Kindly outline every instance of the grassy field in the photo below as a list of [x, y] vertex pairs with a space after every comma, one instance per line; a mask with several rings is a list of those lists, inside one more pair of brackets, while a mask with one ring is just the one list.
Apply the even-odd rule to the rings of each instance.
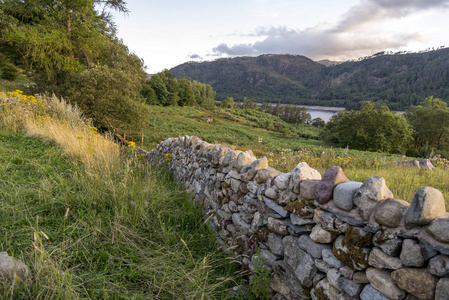
[[[44, 99], [24, 96], [18, 91], [14, 94], [0, 94], [0, 121], [3, 128], [0, 132], [0, 217], [2, 221], [0, 243], [1, 251], [5, 251], [26, 263], [34, 274], [28, 282], [12, 285], [2, 282], [1, 297], [11, 299], [88, 298], [121, 299], [224, 299], [229, 297], [228, 289], [233, 286], [244, 284], [236, 265], [226, 258], [216, 243], [214, 235], [205, 224], [200, 209], [190, 202], [182, 187], [173, 182], [166, 170], [155, 170], [136, 155], [132, 146], [125, 149], [119, 147], [109, 138], [98, 134], [96, 128], [88, 124], [77, 109], [55, 98]], [[397, 198], [410, 201], [418, 188], [425, 185], [441, 189], [447, 202], [449, 198], [448, 166], [446, 161], [436, 161], [437, 169], [431, 172], [395, 166], [392, 162], [408, 158], [395, 155], [331, 148], [314, 139], [305, 139], [298, 136], [317, 136], [316, 129], [304, 126], [288, 127], [288, 131], [281, 132], [258, 128], [257, 117], [270, 118], [263, 115], [250, 115], [221, 110], [209, 111], [196, 108], [172, 108], [152, 107], [149, 127], [137, 132], [127, 132], [127, 138], [149, 150], [165, 138], [187, 135], [196, 135], [209, 142], [235, 145], [237, 149], [252, 149], [258, 157], [267, 156], [270, 165], [283, 172], [290, 172], [299, 162], [304, 161], [321, 172], [334, 165], [341, 166], [350, 180], [364, 181], [372, 175], [383, 176]], [[214, 122], [205, 122], [211, 116]]]
[[[2, 129], [0, 133], [0, 195], [1, 199], [0, 216], [2, 221], [0, 243], [1, 250], [23, 261], [31, 269], [32, 277], [28, 282], [9, 284], [3, 281], [0, 286], [0, 298], [15, 299], [224, 299], [229, 296], [228, 288], [242, 284], [240, 273], [219, 248], [214, 235], [205, 223], [200, 209], [191, 203], [182, 187], [173, 182], [167, 170], [153, 169], [136, 155], [132, 146], [122, 150], [110, 140], [97, 134], [95, 128], [84, 123], [76, 110], [55, 99], [48, 99], [51, 109], [44, 111], [45, 115], [34, 116], [42, 101], [16, 93], [15, 101], [8, 101], [6, 111], [3, 104]], [[31, 108], [27, 113], [23, 110], [29, 103]]]

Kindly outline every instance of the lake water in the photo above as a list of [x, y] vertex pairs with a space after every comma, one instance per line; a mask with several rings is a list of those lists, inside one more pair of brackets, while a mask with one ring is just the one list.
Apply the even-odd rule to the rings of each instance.
[[311, 116], [312, 120], [316, 118], [320, 118], [324, 120], [326, 122], [328, 122], [333, 115], [337, 113], [336, 111], [323, 110], [313, 109], [309, 109], [308, 107], [307, 111]]

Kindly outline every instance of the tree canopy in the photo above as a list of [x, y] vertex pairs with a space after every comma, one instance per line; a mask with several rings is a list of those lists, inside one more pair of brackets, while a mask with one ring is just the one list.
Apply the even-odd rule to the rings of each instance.
[[[143, 62], [126, 48], [115, 36], [115, 28], [109, 10], [116, 10], [124, 13], [128, 12], [124, 0], [30, 0], [26, 1], [16, 0], [5, 0], [0, 2], [0, 48], [12, 62], [24, 69], [27, 75], [36, 85], [39, 92], [53, 92], [77, 104], [101, 127], [112, 129], [118, 126], [144, 122], [142, 107], [137, 110], [140, 86], [144, 78]], [[111, 109], [111, 107], [119, 107], [128, 109]], [[137, 117], [143, 118], [138, 122], [134, 122]]]
[[437, 98], [429, 97], [420, 105], [411, 107], [406, 113], [407, 118], [414, 129], [415, 146], [418, 153], [421, 148], [425, 148], [429, 147], [437, 150], [440, 152], [449, 146], [449, 108], [446, 103]]
[[349, 147], [360, 150], [377, 151], [393, 153], [405, 153], [412, 140], [412, 129], [405, 117], [394, 112], [390, 112], [387, 106], [383, 106], [379, 109], [375, 109], [373, 103], [369, 102], [365, 102], [360, 111], [341, 112], [333, 116], [325, 126], [321, 136], [323, 140], [333, 145], [341, 147]]

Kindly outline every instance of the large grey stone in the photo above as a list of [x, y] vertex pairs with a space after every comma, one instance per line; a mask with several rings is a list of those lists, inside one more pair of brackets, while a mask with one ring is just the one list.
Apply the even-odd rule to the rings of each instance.
[[254, 179], [257, 183], [261, 184], [262, 183], [266, 183], [268, 179], [279, 174], [280, 172], [273, 168], [269, 167], [267, 168], [258, 170]]
[[312, 168], [305, 162], [301, 162], [295, 167], [291, 173], [289, 188], [292, 192], [299, 193], [300, 189], [299, 183], [303, 180], [312, 179], [316, 179], [320, 180], [321, 178], [321, 174], [316, 170]]
[[283, 217], [286, 217], [289, 213], [289, 212], [279, 205], [273, 200], [264, 196], [262, 197], [266, 205], [271, 209]]
[[423, 266], [425, 261], [423, 256], [421, 252], [421, 248], [417, 242], [411, 239], [405, 239], [402, 244], [402, 250], [400, 255], [400, 259], [405, 266], [414, 267], [421, 267]]
[[276, 219], [272, 217], [268, 217], [267, 222], [267, 226], [269, 230], [275, 233], [277, 233], [281, 235], [287, 235], [288, 233], [287, 226], [285, 222], [281, 220]]
[[373, 240], [373, 242], [375, 246], [380, 247], [382, 251], [391, 256], [398, 256], [401, 250], [402, 243], [402, 239], [398, 237], [393, 233], [386, 231], [379, 231], [374, 235]]
[[419, 299], [426, 300], [433, 300], [435, 293], [436, 285], [438, 281], [437, 277], [431, 275], [426, 269], [405, 268], [391, 272], [391, 276], [393, 280], [401, 289], [405, 290]]
[[392, 199], [387, 199], [381, 203], [377, 206], [374, 212], [374, 218], [376, 222], [387, 227], [394, 228], [400, 225], [407, 210], [410, 205], [408, 202], [402, 200]]
[[341, 262], [333, 255], [332, 250], [333, 249], [327, 248], [326, 248], [322, 250], [322, 255], [323, 261], [333, 268], [339, 268], [343, 267], [343, 263]]
[[304, 225], [308, 225], [315, 224], [315, 223], [312, 219], [308, 219], [302, 218], [293, 213], [294, 214], [290, 214], [290, 219], [292, 223], [292, 224], [301, 226]]
[[252, 233], [251, 226], [242, 219], [242, 214], [238, 213], [234, 213], [233, 215], [232, 213], [232, 219], [233, 223], [238, 229], [238, 230], [244, 234], [248, 235]]
[[443, 255], [437, 255], [429, 260], [428, 271], [432, 274], [441, 277], [448, 276], [449, 274], [449, 256]]
[[281, 173], [283, 174], [279, 174], [274, 180], [274, 183], [276, 187], [280, 190], [284, 190], [288, 188], [288, 186], [290, 179], [291, 173]]
[[383, 251], [378, 248], [373, 248], [371, 252], [370, 253], [368, 260], [369, 265], [374, 267], [378, 269], [389, 269], [396, 270], [402, 267], [402, 263], [400, 259], [395, 257], [390, 256], [384, 253]]
[[256, 174], [257, 171], [259, 170], [268, 168], [268, 161], [266, 157], [262, 157], [264, 158], [254, 160], [251, 164], [248, 171], [246, 175], [246, 179], [248, 180], [252, 180]]
[[298, 242], [300, 248], [308, 253], [313, 257], [319, 259], [323, 258], [322, 257], [322, 253], [323, 249], [330, 249], [333, 247], [329, 244], [322, 244], [316, 243], [311, 239], [309, 235], [305, 234], [304, 234], [299, 237]]
[[360, 272], [355, 272], [352, 279], [355, 283], [364, 284], [369, 283], [369, 281], [366, 275], [366, 272], [362, 271], [358, 271]]
[[265, 196], [272, 199], [278, 199], [279, 195], [279, 193], [277, 189], [275, 188], [267, 188], [265, 191]]
[[426, 231], [436, 240], [443, 243], [449, 243], [449, 220], [448, 216], [443, 218], [437, 218], [432, 221], [431, 225], [426, 228]]
[[317, 272], [316, 267], [312, 258], [308, 253], [300, 249], [298, 238], [292, 236], [288, 236], [283, 239], [284, 251], [284, 261], [287, 266], [292, 270], [296, 277], [300, 280], [302, 284], [308, 287], [311, 287], [313, 283], [313, 278]]
[[316, 187], [315, 194], [315, 199], [318, 203], [322, 205], [330, 201], [333, 197], [333, 193], [334, 189], [337, 184], [350, 181], [345, 175], [341, 167], [335, 166], [328, 169], [325, 173], [320, 181]]
[[367, 268], [366, 273], [367, 277], [373, 287], [389, 298], [395, 300], [399, 300], [404, 299], [406, 295], [405, 291], [401, 289], [396, 285], [391, 276], [391, 271], [383, 270], [378, 270], [374, 268]]
[[334, 203], [336, 207], [343, 210], [348, 211], [352, 210], [354, 206], [354, 195], [357, 190], [361, 187], [362, 183], [354, 181], [349, 181], [338, 184], [334, 190], [333, 199]]
[[16, 277], [23, 281], [28, 279], [30, 275], [30, 272], [27, 266], [21, 261], [9, 256], [7, 252], [0, 252], [0, 278], [10, 283], [13, 283]]
[[321, 180], [315, 179], [310, 179], [308, 180], [302, 180], [300, 183], [300, 195], [301, 199], [312, 200], [313, 200], [315, 196], [316, 188], [318, 185], [320, 181]]
[[267, 244], [273, 254], [282, 256], [283, 254], [284, 249], [282, 241], [282, 236], [278, 234], [274, 233], [269, 233], [268, 238]]
[[239, 173], [243, 166], [250, 164], [257, 159], [251, 150], [247, 150], [238, 154], [237, 158], [234, 162], [234, 167]]
[[321, 227], [322, 226], [318, 224], [314, 226], [310, 235], [310, 238], [316, 243], [320, 243], [324, 244], [328, 243], [332, 243], [335, 239], [337, 235], [326, 230]]
[[377, 290], [370, 284], [369, 284], [367, 285], [366, 285], [360, 295], [360, 299], [363, 300], [388, 300], [390, 299]]
[[445, 300], [449, 299], [449, 278], [441, 278], [438, 282], [436, 287], [435, 296], [435, 300]]
[[431, 187], [426, 186], [418, 189], [418, 190], [415, 194], [411, 204], [408, 210], [405, 215], [405, 225], [407, 229], [411, 229], [417, 226], [424, 226], [430, 224], [432, 220], [436, 218], [445, 216], [446, 212], [445, 207], [444, 197], [440, 191], [436, 189]]
[[364, 284], [358, 284], [351, 280], [344, 277], [340, 277], [339, 280], [339, 288], [345, 292], [350, 296], [356, 298], [359, 296], [364, 286]]
[[368, 220], [373, 210], [377, 205], [381, 201], [389, 198], [393, 198], [393, 194], [386, 185], [384, 178], [375, 176], [372, 176], [358, 189], [354, 195], [354, 203], [358, 208], [361, 216], [363, 220]]

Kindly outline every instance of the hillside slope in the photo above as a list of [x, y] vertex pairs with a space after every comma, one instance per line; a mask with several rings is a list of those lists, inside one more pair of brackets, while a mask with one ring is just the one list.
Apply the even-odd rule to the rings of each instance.
[[431, 95], [449, 101], [449, 47], [438, 50], [420, 53], [400, 54], [386, 54], [373, 56], [360, 61], [350, 61], [334, 65], [326, 66], [302, 56], [284, 55], [264, 55], [257, 57], [241, 57], [230, 59], [220, 59], [212, 62], [192, 63], [186, 63], [171, 69], [176, 78], [185, 78], [202, 82], [212, 85], [217, 92], [217, 100], [223, 100], [230, 95], [239, 101], [245, 97], [253, 101], [262, 102], [275, 102], [331, 106], [357, 107], [362, 102], [367, 100], [389, 105], [391, 109], [400, 110], [418, 104]]

